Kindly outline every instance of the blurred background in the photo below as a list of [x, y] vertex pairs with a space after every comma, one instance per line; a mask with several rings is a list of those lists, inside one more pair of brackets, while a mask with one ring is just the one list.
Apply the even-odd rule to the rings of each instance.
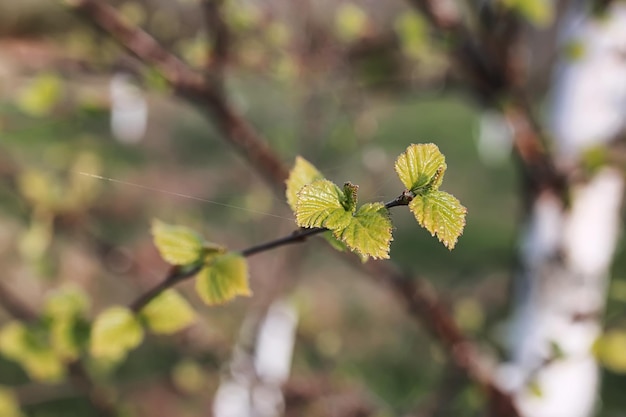
[[[110, 305], [125, 305], [161, 280], [168, 268], [153, 246], [149, 225], [153, 218], [194, 228], [210, 240], [237, 250], [286, 235], [296, 227], [288, 207], [226, 142], [211, 121], [174, 91], [153, 67], [146, 65], [61, 2], [37, 0], [0, 1], [0, 306], [15, 303], [37, 312], [59, 288], [80, 288], [89, 296], [89, 318]], [[469, 209], [466, 230], [452, 253], [421, 229], [407, 210], [395, 209], [391, 259], [400, 267], [426, 278], [463, 331], [498, 362], [508, 360], [506, 340], [524, 209], [522, 182], [513, 152], [513, 129], [497, 109], [487, 110], [484, 98], [468, 90], [450, 53], [451, 39], [432, 31], [426, 18], [404, 1], [344, 1], [216, 0], [229, 34], [228, 56], [222, 64], [225, 95], [289, 166], [301, 154], [335, 182], [352, 181], [360, 186], [360, 201], [388, 201], [404, 191], [393, 169], [395, 158], [411, 143], [435, 142], [446, 156], [448, 167], [443, 188], [454, 195]], [[336, 257], [321, 238], [303, 245], [275, 250], [250, 258], [252, 295], [219, 307], [204, 307], [189, 281], [177, 286], [199, 313], [195, 325], [173, 336], [150, 336], [121, 363], [110, 367], [88, 366], [92, 377], [123, 416], [273, 416], [483, 416], [487, 403], [479, 388], [455, 367], [437, 341], [413, 321], [392, 292]], [[144, 29], [198, 72], [211, 65], [212, 36], [197, 0], [108, 1], [126, 22]], [[7, 416], [84, 417], [100, 414], [90, 397], [67, 377], [25, 369], [6, 355], [0, 355], [0, 408]], [[602, 416], [625, 416], [626, 362], [626, 286], [624, 246], [617, 245], [603, 323], [612, 338], [594, 353], [602, 358], [602, 386], [591, 414]], [[260, 342], [259, 334], [271, 311], [289, 318], [283, 348], [290, 378], [280, 381], [278, 412], [259, 407], [240, 412], [217, 401], [246, 402], [231, 388], [245, 376]], [[545, 93], [557, 55], [556, 28], [567, 2], [494, 1], [517, 18], [534, 50], [525, 87], [541, 121], [547, 105]], [[452, 2], [469, 16], [487, 1]], [[0, 308], [0, 326], [15, 320], [10, 308]], [[542, 398], [541, 386], [530, 384], [532, 395]], [[22, 411], [14, 410], [5, 396], [15, 398]]]

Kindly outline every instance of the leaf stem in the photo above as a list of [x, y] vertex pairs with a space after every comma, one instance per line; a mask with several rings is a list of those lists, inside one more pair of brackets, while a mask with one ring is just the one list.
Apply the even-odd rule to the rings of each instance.
[[178, 266], [174, 266], [169, 269], [168, 273], [163, 281], [139, 296], [136, 300], [131, 303], [129, 307], [134, 313], [139, 313], [143, 308], [164, 291], [193, 276], [200, 271], [203, 266], [199, 264], [188, 268]]
[[240, 251], [239, 253], [244, 257], [248, 257], [258, 253], [264, 252], [278, 247], [294, 243], [304, 242], [309, 237], [326, 231], [330, 229], [317, 227], [319, 228], [301, 228], [295, 231], [291, 234], [285, 237], [250, 247]]

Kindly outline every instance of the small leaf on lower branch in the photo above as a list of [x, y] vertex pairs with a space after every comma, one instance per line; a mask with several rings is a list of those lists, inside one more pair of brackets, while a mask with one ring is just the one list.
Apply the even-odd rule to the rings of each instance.
[[238, 295], [247, 296], [251, 295], [248, 279], [248, 267], [246, 259], [240, 255], [235, 253], [226, 253], [228, 254], [216, 256], [206, 267], [204, 267], [196, 277], [196, 291], [200, 297], [206, 304], [211, 305], [221, 304], [231, 300]]
[[195, 319], [195, 312], [184, 297], [180, 295], [177, 291], [171, 289], [163, 292], [149, 303], [141, 310], [140, 315], [145, 321], [152, 332], [160, 334], [171, 334], [183, 329], [191, 324]]
[[198, 261], [202, 257], [204, 244], [202, 237], [187, 227], [170, 225], [155, 219], [152, 224], [152, 233], [154, 238], [154, 242], [160, 254], [164, 260], [173, 265], [187, 265]]
[[140, 324], [133, 312], [127, 308], [118, 306], [109, 308], [98, 315], [93, 325], [92, 330], [90, 344], [90, 352], [96, 358], [114, 361], [122, 360], [130, 350], [138, 346], [143, 339], [144, 333]]

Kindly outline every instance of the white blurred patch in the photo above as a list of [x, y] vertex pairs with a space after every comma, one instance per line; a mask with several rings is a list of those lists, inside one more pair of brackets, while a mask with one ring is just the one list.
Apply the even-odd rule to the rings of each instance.
[[[221, 383], [213, 403], [213, 414], [217, 417], [279, 417], [284, 412], [284, 400], [281, 388], [289, 376], [295, 339], [297, 320], [297, 313], [293, 306], [283, 300], [277, 300], [271, 305], [259, 327], [253, 356], [239, 346], [235, 348], [230, 368], [230, 374]], [[244, 335], [254, 331], [248, 327], [252, 321], [241, 326]]]
[[258, 377], [265, 382], [271, 383], [279, 385], [286, 381], [290, 373], [292, 355], [295, 339], [295, 333], [297, 321], [297, 315], [295, 309], [290, 305], [283, 301], [277, 301], [272, 304], [260, 329], [258, 338], [255, 362], [255, 366]]
[[362, 159], [363, 163], [368, 170], [373, 173], [380, 172], [387, 169], [388, 157], [386, 153], [382, 148], [375, 146], [371, 146], [366, 149], [362, 154]]
[[[607, 273], [611, 261], [613, 257], [620, 229], [620, 210], [624, 186], [623, 173], [616, 169], [605, 168], [594, 176], [591, 181], [583, 186], [574, 189], [573, 205], [566, 225], [564, 246], [568, 261], [576, 270], [588, 275]], [[604, 301], [600, 301], [601, 306]]]
[[242, 384], [241, 381], [231, 381], [222, 381], [215, 397], [213, 404], [213, 414], [217, 417], [247, 417], [251, 416], [250, 397], [248, 387]]
[[110, 83], [111, 115], [110, 123], [112, 133], [116, 139], [123, 143], [131, 144], [138, 143], [144, 136], [146, 131], [148, 115], [148, 108], [147, 103], [140, 88], [133, 83], [133, 79], [129, 74], [118, 72], [112, 78]]
[[482, 114], [480, 119], [477, 138], [477, 143], [478, 153], [481, 161], [487, 165], [496, 166], [506, 162], [511, 152], [513, 139], [511, 127], [500, 113], [491, 111], [487, 111]]
[[580, 57], [562, 62], [555, 76], [555, 89], [552, 102], [551, 132], [557, 139], [558, 149], [562, 156], [571, 159], [590, 146], [598, 146], [611, 140], [626, 125], [626, 4], [615, 1], [606, 19], [583, 19], [579, 17], [571, 18], [564, 42], [579, 42], [582, 52]]

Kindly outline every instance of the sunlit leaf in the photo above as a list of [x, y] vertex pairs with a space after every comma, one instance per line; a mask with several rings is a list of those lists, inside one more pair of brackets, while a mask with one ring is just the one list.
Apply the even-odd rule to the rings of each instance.
[[368, 21], [367, 14], [358, 6], [352, 3], [342, 3], [337, 11], [335, 21], [335, 25], [337, 33], [341, 39], [347, 42], [353, 41], [363, 34], [364, 34]]
[[325, 227], [333, 230], [346, 227], [349, 223], [355, 210], [354, 204], [347, 206], [349, 202], [344, 193], [338, 186], [327, 180], [317, 180], [312, 183], [303, 187], [299, 193], [296, 208], [296, 216], [297, 224], [301, 227]]
[[23, 415], [20, 410], [20, 407], [16, 397], [13, 392], [13, 391], [7, 388], [0, 387], [0, 416], [5, 417], [22, 417]]
[[41, 259], [45, 256], [53, 238], [53, 223], [54, 217], [52, 213], [46, 210], [39, 210], [34, 215], [29, 229], [22, 234], [18, 242], [18, 246], [20, 254], [24, 259], [35, 262]]
[[163, 292], [143, 308], [140, 314], [147, 324], [150, 329], [155, 333], [164, 334], [169, 334], [174, 333], [190, 325], [195, 320], [195, 312], [184, 297], [183, 297], [176, 291], [171, 289]]
[[401, 43], [404, 53], [413, 58], [418, 58], [427, 50], [428, 36], [428, 25], [422, 16], [417, 13], [406, 12], [399, 15], [394, 24], [394, 27]]
[[31, 168], [22, 170], [18, 177], [18, 186], [21, 194], [34, 205], [46, 208], [52, 210], [58, 210], [62, 205], [63, 201], [64, 189], [62, 185], [55, 176], [42, 170]]
[[389, 248], [392, 237], [392, 225], [387, 210], [382, 203], [370, 203], [361, 206], [349, 223], [345, 228], [336, 230], [334, 234], [337, 238], [346, 243], [349, 248], [360, 254], [374, 258], [389, 259]]
[[173, 265], [189, 265], [197, 262], [203, 257], [203, 249], [204, 243], [202, 237], [187, 227], [170, 225], [156, 219], [152, 223], [152, 232], [155, 244], [164, 260]]
[[606, 368], [614, 372], [623, 374], [626, 373], [626, 331], [620, 330], [611, 330], [602, 335], [596, 342], [594, 345], [593, 350], [600, 363]]
[[123, 359], [130, 350], [138, 346], [143, 339], [144, 333], [142, 327], [132, 311], [127, 308], [118, 306], [109, 308], [98, 315], [93, 325], [92, 330], [90, 344], [90, 353], [96, 358], [101, 358], [116, 361]]
[[45, 73], [38, 76], [34, 79], [24, 88], [20, 92], [17, 99], [17, 104], [22, 111], [32, 116], [44, 116], [50, 113], [61, 97], [62, 91], [62, 82], [56, 75], [49, 73]]
[[31, 330], [21, 323], [15, 321], [7, 324], [0, 331], [0, 352], [9, 359], [13, 360], [21, 365], [32, 379], [37, 381], [50, 383], [59, 381], [65, 374], [64, 366], [60, 359], [52, 349], [48, 345], [47, 341], [42, 339], [42, 334], [33, 333]]
[[129, 25], [134, 26], [139, 26], [143, 24], [146, 20], [146, 16], [147, 16], [145, 7], [138, 2], [132, 1], [122, 3], [118, 9], [119, 16]]
[[86, 293], [81, 289], [75, 286], [69, 286], [55, 291], [47, 297], [44, 306], [44, 310], [47, 315], [51, 317], [57, 317], [61, 318], [72, 317], [86, 313], [89, 309], [90, 301]]
[[443, 155], [435, 144], [430, 143], [428, 144], [413, 144], [408, 147], [406, 151], [399, 156], [395, 164], [395, 169], [401, 181], [407, 189], [416, 194], [420, 194], [432, 190], [437, 190], [441, 183], [447, 166]]
[[298, 192], [306, 185], [310, 184], [315, 181], [320, 179], [324, 179], [324, 176], [317, 170], [315, 166], [302, 157], [297, 156], [293, 167], [290, 172], [289, 177], [286, 182], [286, 197], [289, 205], [294, 213], [295, 212], [298, 198]]
[[17, 361], [22, 355], [24, 351], [28, 349], [28, 331], [25, 325], [17, 321], [13, 321], [6, 324], [0, 331], [0, 352], [6, 357]]
[[70, 360], [77, 359], [79, 355], [79, 347], [76, 339], [74, 333], [75, 319], [71, 317], [59, 317], [52, 321], [50, 329], [50, 339], [52, 348], [57, 355], [65, 360]]
[[433, 191], [421, 195], [417, 195], [409, 204], [409, 208], [421, 226], [427, 229], [433, 236], [436, 235], [441, 242], [449, 249], [453, 249], [465, 226], [465, 218], [467, 210], [454, 196], [442, 191]]
[[185, 360], [175, 366], [172, 372], [172, 379], [176, 387], [182, 391], [188, 393], [198, 393], [207, 387], [207, 378], [201, 365], [191, 360]]
[[555, 7], [554, 0], [501, 0], [505, 5], [515, 10], [531, 23], [540, 27], [546, 27], [553, 22], [555, 15]]
[[40, 346], [30, 350], [21, 357], [19, 362], [24, 368], [30, 377], [34, 380], [46, 383], [55, 383], [61, 381], [65, 376], [65, 365], [52, 349], [47, 347]]
[[258, 6], [253, 3], [247, 3], [231, 1], [225, 1], [223, 10], [225, 19], [228, 27], [235, 33], [239, 33], [254, 28], [258, 23], [262, 16], [262, 14], [259, 10]]
[[208, 305], [222, 304], [230, 300], [239, 295], [244, 296], [250, 296], [251, 292], [249, 287], [248, 276], [248, 267], [246, 259], [240, 255], [235, 253], [228, 253], [224, 255], [215, 256], [209, 264], [200, 271], [196, 278], [196, 290], [201, 299]]

